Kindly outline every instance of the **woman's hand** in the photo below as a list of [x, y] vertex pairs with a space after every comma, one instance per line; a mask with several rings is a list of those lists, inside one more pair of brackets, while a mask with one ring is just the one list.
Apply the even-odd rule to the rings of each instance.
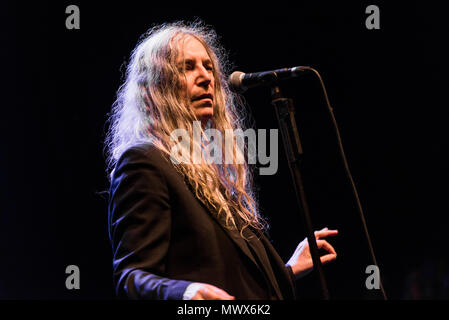
[[235, 297], [228, 294], [228, 293], [221, 289], [212, 285], [202, 283], [196, 293], [192, 298], [192, 300], [235, 300]]
[[[313, 267], [313, 263], [310, 251], [308, 242], [306, 237], [298, 246], [290, 259], [286, 264], [291, 266], [296, 279], [303, 277], [311, 271]], [[325, 264], [332, 261], [336, 259], [337, 254], [333, 247], [325, 240], [320, 239], [330, 236], [334, 236], [338, 234], [338, 230], [330, 230], [329, 231], [327, 227], [319, 231], [315, 231], [315, 236], [318, 249], [324, 249], [329, 253], [320, 257], [321, 263]]]

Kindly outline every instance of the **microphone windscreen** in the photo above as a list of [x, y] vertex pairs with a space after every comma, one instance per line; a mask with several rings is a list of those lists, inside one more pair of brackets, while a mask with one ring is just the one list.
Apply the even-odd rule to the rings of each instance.
[[234, 71], [229, 77], [229, 82], [231, 86], [235, 89], [242, 89], [242, 77], [244, 74], [245, 73], [238, 71]]

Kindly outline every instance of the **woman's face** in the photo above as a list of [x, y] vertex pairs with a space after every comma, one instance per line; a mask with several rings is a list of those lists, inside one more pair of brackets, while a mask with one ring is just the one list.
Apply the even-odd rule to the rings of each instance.
[[215, 101], [214, 92], [214, 74], [212, 62], [204, 46], [194, 37], [188, 36], [178, 43], [178, 48], [180, 53], [177, 60], [177, 65], [180, 70], [185, 69], [185, 78], [182, 78], [181, 81], [186, 90], [187, 95], [187, 99], [197, 118], [201, 120], [203, 124], [209, 119], [213, 117]]

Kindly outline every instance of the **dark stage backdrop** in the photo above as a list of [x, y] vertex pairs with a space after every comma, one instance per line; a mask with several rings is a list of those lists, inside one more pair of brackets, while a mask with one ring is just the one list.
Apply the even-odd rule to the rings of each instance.
[[[317, 69], [323, 77], [341, 132], [344, 146], [361, 199], [387, 295], [394, 299], [449, 298], [449, 263], [447, 253], [448, 201], [448, 112], [442, 101], [442, 43], [448, 36], [440, 30], [439, 8], [424, 2], [389, 3], [360, 1], [347, 2], [295, 1], [285, 5], [279, 1], [247, 3], [172, 3], [161, 1], [82, 2], [78, 1], [31, 4], [4, 0], [1, 5], [1, 119], [0, 197], [0, 299], [113, 299], [111, 252], [107, 227], [107, 179], [103, 146], [108, 112], [124, 76], [125, 64], [140, 35], [154, 24], [199, 18], [216, 29], [237, 71], [253, 72], [306, 64]], [[337, 148], [336, 140], [318, 82], [312, 75], [282, 83], [284, 93], [295, 100], [297, 122], [305, 151], [302, 166], [314, 229], [335, 228], [341, 233], [332, 241], [338, 253], [337, 261], [324, 267], [331, 299], [379, 299], [380, 291], [365, 289], [366, 267], [371, 264], [367, 243]], [[271, 237], [281, 256], [287, 260], [299, 241], [305, 238], [304, 225], [299, 217], [283, 147], [279, 140], [279, 168], [275, 176], [257, 176], [262, 213], [271, 221]], [[268, 88], [256, 88], [244, 95], [258, 129], [278, 128]], [[298, 295], [303, 298], [320, 298], [320, 292], [315, 277], [311, 275], [298, 281]], [[367, 30], [365, 8], [372, 3], [380, 8], [380, 30]], [[66, 30], [66, 6], [76, 4], [80, 10], [80, 30]], [[78, 265], [81, 277], [79, 290], [68, 290], [65, 286], [67, 265]]]

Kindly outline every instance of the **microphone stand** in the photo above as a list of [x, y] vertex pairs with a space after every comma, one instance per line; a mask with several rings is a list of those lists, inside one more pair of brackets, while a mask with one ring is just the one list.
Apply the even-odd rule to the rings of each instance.
[[298, 132], [294, 115], [294, 107], [292, 99], [283, 97], [279, 87], [275, 85], [271, 89], [272, 104], [275, 109], [288, 162], [298, 205], [306, 227], [306, 232], [314, 268], [317, 272], [319, 277], [323, 298], [325, 300], [329, 300], [329, 295], [318, 250], [307, 203], [304, 191], [303, 183], [300, 170], [300, 162], [303, 152]]

